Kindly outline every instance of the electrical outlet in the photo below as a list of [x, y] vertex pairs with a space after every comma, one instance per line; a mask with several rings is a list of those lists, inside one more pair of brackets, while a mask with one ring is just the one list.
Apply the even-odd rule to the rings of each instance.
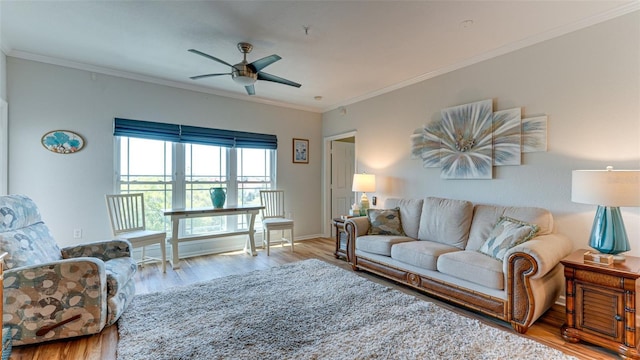
[[377, 205], [377, 198], [378, 197], [374, 196], [372, 198], [372, 205], [375, 205], [373, 206]]
[[78, 228], [73, 230], [73, 238], [78, 239], [82, 238], [82, 229]]

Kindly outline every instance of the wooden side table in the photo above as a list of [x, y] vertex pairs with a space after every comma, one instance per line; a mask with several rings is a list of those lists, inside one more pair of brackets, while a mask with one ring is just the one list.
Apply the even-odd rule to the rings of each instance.
[[640, 258], [628, 256], [624, 262], [608, 265], [599, 265], [584, 263], [583, 254], [588, 250], [581, 249], [576, 251], [561, 261], [565, 268], [566, 290], [566, 322], [561, 329], [561, 334], [565, 340], [572, 342], [586, 341], [615, 351], [627, 358], [640, 359], [639, 342], [640, 330], [636, 323], [637, 295], [637, 287], [640, 276]]
[[342, 256], [346, 258], [347, 240], [346, 232], [344, 230], [344, 225], [345, 219], [341, 217], [333, 218], [333, 224], [335, 228], [336, 236], [335, 240], [336, 246], [334, 254], [335, 258]]

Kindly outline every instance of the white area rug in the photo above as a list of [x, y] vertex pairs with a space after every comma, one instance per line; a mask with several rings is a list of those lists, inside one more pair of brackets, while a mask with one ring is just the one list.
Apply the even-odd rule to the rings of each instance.
[[511, 332], [500, 330], [360, 277], [353, 273], [318, 260], [307, 260], [242, 275], [236, 275], [162, 292], [137, 296], [118, 322], [120, 338], [117, 351], [119, 360], [170, 359], [536, 359], [575, 359], [556, 350]]

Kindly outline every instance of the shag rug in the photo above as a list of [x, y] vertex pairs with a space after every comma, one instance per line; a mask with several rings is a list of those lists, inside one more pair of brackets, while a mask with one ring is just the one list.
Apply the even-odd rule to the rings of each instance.
[[207, 359], [541, 359], [574, 359], [557, 350], [511, 332], [498, 329], [447, 310], [437, 305], [389, 288], [319, 260], [312, 259], [245, 274], [230, 276], [166, 291], [137, 296], [118, 322], [119, 336], [117, 355], [118, 360]]

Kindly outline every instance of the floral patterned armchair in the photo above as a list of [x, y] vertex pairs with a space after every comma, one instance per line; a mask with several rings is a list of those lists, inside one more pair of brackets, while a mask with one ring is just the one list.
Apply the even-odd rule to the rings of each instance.
[[5, 251], [9, 253], [4, 259], [4, 326], [10, 328], [14, 346], [98, 333], [105, 327], [115, 323], [135, 295], [135, 282], [134, 277], [137, 267], [130, 253], [131, 244], [126, 241], [113, 240], [59, 249], [42, 219], [38, 209], [31, 199], [22, 195], [0, 196], [0, 252]]

